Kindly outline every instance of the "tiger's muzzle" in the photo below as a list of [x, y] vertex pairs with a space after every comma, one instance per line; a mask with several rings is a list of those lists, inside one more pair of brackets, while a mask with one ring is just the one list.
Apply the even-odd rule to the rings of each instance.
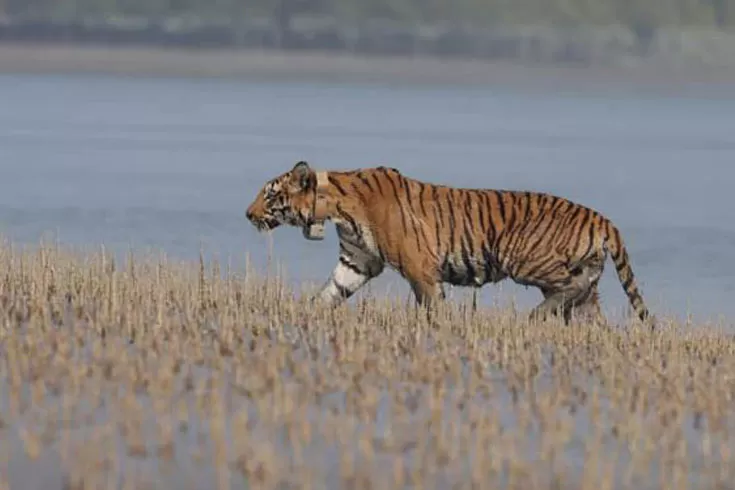
[[254, 226], [261, 232], [265, 232], [270, 231], [280, 225], [280, 222], [274, 218], [268, 217], [257, 219], [249, 219]]
[[256, 202], [246, 210], [246, 218], [261, 232], [269, 231], [280, 225], [279, 220], [264, 211], [264, 209], [258, 207]]

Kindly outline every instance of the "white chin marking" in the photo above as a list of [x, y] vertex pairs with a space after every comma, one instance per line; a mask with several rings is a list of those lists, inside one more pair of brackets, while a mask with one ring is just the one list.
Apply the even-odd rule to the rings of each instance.
[[364, 277], [341, 263], [339, 263], [334, 272], [334, 282], [340, 286], [350, 290], [360, 286], [364, 279]]

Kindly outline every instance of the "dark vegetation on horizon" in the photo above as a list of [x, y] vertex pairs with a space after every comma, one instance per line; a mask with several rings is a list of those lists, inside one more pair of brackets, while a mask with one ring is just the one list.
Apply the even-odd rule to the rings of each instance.
[[0, 42], [65, 42], [99, 44], [198, 47], [232, 47], [301, 50], [327, 50], [354, 53], [394, 54], [423, 54], [498, 59], [516, 59], [587, 62], [610, 56], [646, 56], [660, 29], [675, 28], [700, 29], [724, 32], [735, 26], [735, 0], [513, 0], [208, 0], [0, 0]]

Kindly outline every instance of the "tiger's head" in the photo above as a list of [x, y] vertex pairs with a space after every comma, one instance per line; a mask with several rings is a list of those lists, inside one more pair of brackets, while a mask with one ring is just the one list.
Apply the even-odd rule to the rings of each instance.
[[246, 211], [246, 218], [260, 231], [270, 231], [283, 224], [305, 228], [314, 224], [317, 180], [316, 172], [304, 161], [299, 161], [292, 169], [270, 180], [264, 185]]

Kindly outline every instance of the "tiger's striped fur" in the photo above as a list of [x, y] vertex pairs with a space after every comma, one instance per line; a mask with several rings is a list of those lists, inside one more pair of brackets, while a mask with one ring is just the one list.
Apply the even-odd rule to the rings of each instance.
[[319, 298], [333, 304], [350, 297], [367, 282], [381, 273], [387, 264], [408, 280], [419, 304], [429, 306], [434, 300], [446, 297], [441, 283], [479, 287], [509, 278], [519, 284], [538, 288], [545, 298], [530, 314], [543, 317], [561, 312], [567, 322], [572, 308], [588, 308], [601, 317], [598, 286], [609, 251], [620, 281], [632, 307], [640, 319], [653, 321], [640, 294], [620, 232], [611, 221], [596, 211], [563, 198], [545, 193], [486, 189], [464, 189], [427, 183], [404, 176], [397, 169], [382, 167], [323, 173], [321, 188], [317, 184], [317, 173], [303, 160], [291, 170], [266, 183], [247, 210], [247, 218], [261, 230], [272, 229], [284, 223], [302, 227], [327, 220], [335, 223], [339, 241], [339, 259], [329, 279], [320, 291]]

